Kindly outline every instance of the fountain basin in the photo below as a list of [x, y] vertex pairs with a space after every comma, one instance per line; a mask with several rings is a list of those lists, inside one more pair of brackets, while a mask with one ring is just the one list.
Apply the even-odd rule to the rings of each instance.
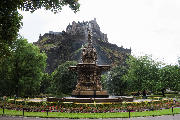
[[119, 97], [121, 96], [114, 98], [78, 98], [74, 97], [60, 98], [47, 98], [47, 101], [50, 102], [62, 102], [77, 103], [114, 103], [129, 102], [133, 102], [133, 97]]

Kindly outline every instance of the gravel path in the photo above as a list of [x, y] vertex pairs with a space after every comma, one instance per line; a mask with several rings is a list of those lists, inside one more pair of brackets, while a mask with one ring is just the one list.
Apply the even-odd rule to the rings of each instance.
[[15, 117], [5, 116], [0, 116], [0, 120], [153, 120], [151, 119], [156, 120], [180, 120], [180, 114], [177, 114], [173, 116], [171, 115], [158, 116], [152, 117], [145, 117], [129, 118], [117, 118], [101, 119], [76, 119], [60, 118], [44, 118], [28, 117], [21, 117], [13, 116]]

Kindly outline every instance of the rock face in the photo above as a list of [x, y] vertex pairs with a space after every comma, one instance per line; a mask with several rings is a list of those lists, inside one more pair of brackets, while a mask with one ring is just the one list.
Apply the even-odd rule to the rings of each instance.
[[127, 57], [127, 55], [131, 54], [131, 49], [125, 49], [122, 47], [118, 47], [117, 45], [109, 43], [108, 41], [107, 34], [102, 33], [99, 26], [96, 21], [96, 19], [93, 20], [84, 22], [77, 22], [73, 21], [72, 24], [67, 26], [66, 31], [59, 32], [55, 32], [51, 31], [49, 33], [45, 33], [42, 37], [40, 34], [38, 41], [33, 44], [37, 45], [40, 49], [40, 50], [45, 52], [48, 55], [46, 72], [50, 73], [54, 71], [58, 66], [58, 65], [64, 63], [62, 62], [74, 60], [80, 62], [81, 62], [81, 51], [84, 45], [87, 44], [88, 38], [88, 33], [87, 28], [91, 29], [92, 31], [92, 36], [93, 46], [96, 48], [97, 52], [98, 64], [110, 64], [111, 66], [120, 65], [126, 65], [125, 60]]

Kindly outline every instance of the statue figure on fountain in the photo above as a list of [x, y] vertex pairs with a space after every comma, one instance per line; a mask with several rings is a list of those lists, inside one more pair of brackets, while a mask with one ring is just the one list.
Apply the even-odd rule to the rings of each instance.
[[82, 62], [85, 63], [96, 63], [97, 61], [97, 56], [96, 49], [93, 47], [92, 42], [92, 35], [89, 29], [88, 32], [88, 45], [83, 48], [82, 51]]

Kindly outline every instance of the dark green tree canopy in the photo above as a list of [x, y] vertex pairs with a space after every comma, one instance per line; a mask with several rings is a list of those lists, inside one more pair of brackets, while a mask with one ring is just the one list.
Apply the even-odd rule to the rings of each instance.
[[63, 6], [65, 5], [69, 5], [70, 8], [76, 12], [79, 8], [79, 3], [77, 1], [79, 0], [15, 0], [12, 2], [17, 3], [19, 2], [19, 4], [17, 4], [18, 9], [25, 11], [30, 11], [32, 12], [38, 9], [45, 8], [46, 10], [50, 10], [54, 12], [58, 12], [61, 11]]
[[118, 66], [113, 68], [112, 68], [110, 72], [107, 75], [106, 85], [107, 87], [108, 92], [112, 95], [125, 95], [126, 90], [127, 92], [127, 87], [128, 85], [127, 80], [125, 80], [123, 76], [127, 74], [127, 69], [128, 71], [127, 67], [123, 66]]
[[54, 83], [53, 84], [54, 92], [58, 95], [64, 94], [69, 95], [71, 95], [72, 91], [73, 90], [74, 90], [77, 83], [77, 73], [69, 70], [69, 67], [72, 66], [77, 65], [77, 62], [75, 61], [68, 61], [64, 63], [58, 66], [58, 67], [52, 74]]
[[30, 96], [34, 94], [38, 94], [40, 85], [44, 72], [46, 65], [46, 59], [47, 57], [45, 53], [40, 53], [40, 51], [38, 47], [30, 43], [28, 43], [26, 39], [20, 38], [15, 41], [12, 46], [12, 55], [7, 57], [6, 57], [4, 61], [0, 63], [0, 95], [13, 95], [15, 94], [19, 96], [22, 96], [27, 95], [25, 96]]

